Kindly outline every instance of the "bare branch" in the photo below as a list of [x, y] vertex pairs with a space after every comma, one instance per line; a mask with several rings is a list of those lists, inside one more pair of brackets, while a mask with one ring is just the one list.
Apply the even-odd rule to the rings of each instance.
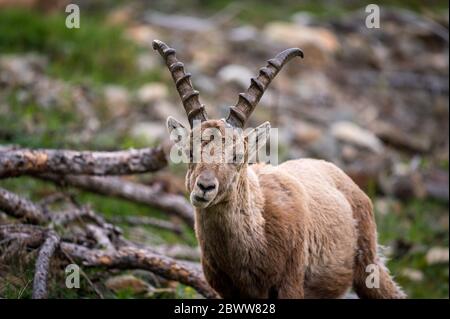
[[108, 220], [110, 220], [115, 223], [126, 223], [133, 226], [140, 225], [150, 226], [158, 228], [165, 230], [171, 231], [179, 235], [182, 233], [182, 228], [179, 224], [169, 221], [151, 217], [145, 216], [118, 216]]
[[35, 204], [28, 200], [17, 195], [2, 188], [0, 188], [0, 210], [4, 211], [7, 214], [16, 218], [24, 219], [26, 221], [35, 224], [42, 224], [48, 221], [47, 217], [44, 213], [41, 207]]
[[115, 248], [108, 236], [107, 231], [104, 229], [100, 227], [91, 224], [86, 226], [86, 227], [92, 236], [93, 237], [94, 237], [98, 244], [101, 248], [106, 250], [109, 251], [115, 250]]
[[194, 261], [200, 261], [200, 251], [199, 247], [192, 247], [185, 245], [176, 244], [174, 245], [160, 245], [151, 248], [158, 253], [162, 255], [168, 256], [173, 258]]
[[50, 231], [47, 233], [47, 237], [39, 252], [38, 257], [36, 261], [35, 267], [36, 269], [34, 277], [32, 299], [42, 299], [47, 298], [48, 294], [47, 286], [48, 276], [51, 258], [58, 247], [60, 241], [59, 237], [54, 231]]
[[191, 263], [185, 263], [153, 252], [148, 250], [134, 247], [122, 247], [115, 251], [109, 252], [89, 249], [85, 247], [68, 243], [61, 243], [61, 250], [66, 253], [76, 260], [82, 261], [87, 266], [98, 266], [110, 268], [127, 269], [141, 269], [148, 270], [168, 279], [178, 281], [184, 284], [195, 288], [199, 293], [208, 298], [218, 298], [218, 294], [207, 284], [199, 267], [193, 267]]
[[8, 224], [6, 225], [0, 225], [0, 239], [16, 240], [20, 240], [28, 246], [33, 247], [37, 247], [41, 246], [45, 239], [45, 228], [38, 226], [26, 224]]
[[158, 187], [156, 188], [128, 181], [115, 177], [102, 177], [80, 176], [62, 176], [46, 175], [39, 177], [58, 183], [64, 182], [70, 185], [103, 195], [114, 196], [124, 199], [148, 205], [179, 217], [192, 227], [194, 224], [194, 212], [192, 207], [189, 203], [183, 196], [161, 192]]
[[134, 150], [107, 152], [73, 151], [71, 150], [37, 150], [23, 149], [0, 151], [0, 178], [18, 176], [26, 174], [37, 174], [44, 173], [82, 175], [121, 175], [151, 172], [159, 170], [167, 165], [167, 161], [162, 147]]

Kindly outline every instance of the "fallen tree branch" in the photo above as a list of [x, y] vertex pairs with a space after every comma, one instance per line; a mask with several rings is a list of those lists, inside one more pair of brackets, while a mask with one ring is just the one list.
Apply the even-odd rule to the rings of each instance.
[[156, 208], [179, 217], [192, 227], [194, 226], [194, 212], [192, 206], [183, 196], [161, 192], [159, 188], [144, 185], [128, 181], [121, 178], [113, 177], [74, 176], [66, 176], [42, 175], [41, 178], [52, 181], [56, 183], [63, 183], [103, 195], [113, 196], [139, 203], [145, 204]]
[[39, 150], [23, 149], [0, 151], [0, 178], [11, 177], [27, 174], [35, 174], [48, 173], [57, 174], [88, 175], [121, 175], [152, 172], [157, 171], [166, 166], [167, 162], [164, 151], [162, 147], [134, 150], [107, 152], [74, 151], [70, 150]]
[[[192, 287], [207, 298], [219, 298], [218, 294], [208, 285], [203, 275], [200, 265], [196, 263], [181, 261], [162, 255], [148, 249], [129, 245], [122, 246], [110, 251], [97, 249], [92, 249], [79, 245], [67, 242], [59, 242], [58, 237], [53, 237], [52, 232], [42, 227], [24, 224], [17, 225], [0, 225], [0, 239], [17, 239], [21, 238], [25, 239], [26, 245], [31, 244], [35, 247], [40, 245], [44, 242], [39, 254], [38, 261], [36, 262], [37, 268], [39, 263], [39, 279], [36, 279], [41, 286], [43, 275], [52, 255], [59, 243], [59, 250], [70, 259], [81, 263], [86, 266], [97, 267], [104, 267], [108, 269], [140, 269], [150, 271], [169, 280], [173, 280]], [[37, 296], [42, 296], [41, 292], [46, 290], [42, 288]]]
[[171, 280], [174, 280], [194, 288], [201, 294], [207, 298], [218, 298], [217, 294], [207, 283], [204, 278], [200, 269], [196, 269], [189, 264], [181, 262], [176, 260], [147, 250], [134, 247], [122, 247], [115, 251], [111, 252], [89, 249], [78, 245], [67, 243], [61, 243], [61, 250], [76, 260], [82, 261], [85, 266], [101, 266], [109, 268], [130, 269], [141, 269], [148, 270], [154, 273]]
[[48, 222], [48, 217], [44, 213], [43, 209], [39, 206], [26, 199], [19, 196], [0, 187], [0, 210], [4, 211], [7, 214], [16, 218], [23, 219], [29, 223], [38, 224], [42, 224]]
[[158, 228], [165, 230], [171, 231], [179, 235], [182, 233], [182, 228], [179, 224], [169, 221], [151, 217], [145, 216], [117, 216], [107, 220], [109, 220], [115, 223], [125, 223], [134, 226], [141, 225], [150, 226]]
[[173, 258], [178, 259], [193, 261], [199, 261], [201, 257], [199, 256], [201, 255], [199, 247], [192, 247], [185, 245], [176, 244], [174, 245], [160, 245], [151, 248], [158, 253], [162, 255], [168, 256]]
[[15, 240], [21, 241], [25, 244], [30, 247], [37, 247], [41, 246], [45, 239], [45, 228], [38, 226], [26, 224], [7, 224], [5, 225], [0, 225], [0, 239]]
[[33, 286], [32, 299], [42, 299], [47, 298], [48, 294], [47, 285], [50, 263], [52, 257], [58, 246], [60, 242], [59, 236], [53, 231], [49, 231], [47, 234], [47, 237], [39, 252], [38, 257], [36, 261], [35, 268], [36, 269], [33, 282]]
[[100, 227], [90, 224], [92, 225], [87, 225], [86, 227], [89, 232], [96, 241], [99, 246], [103, 249], [107, 250], [108, 251], [112, 251], [116, 249], [109, 238], [106, 230]]

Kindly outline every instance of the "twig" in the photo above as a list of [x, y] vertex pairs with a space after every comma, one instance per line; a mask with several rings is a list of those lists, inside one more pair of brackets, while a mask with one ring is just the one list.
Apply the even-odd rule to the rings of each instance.
[[167, 165], [167, 161], [162, 147], [134, 150], [107, 152], [73, 151], [71, 150], [39, 150], [23, 149], [3, 151], [0, 152], [0, 178], [18, 176], [26, 174], [37, 174], [44, 173], [82, 175], [121, 175], [151, 172], [159, 170]]
[[38, 255], [35, 266], [36, 269], [33, 282], [33, 288], [32, 299], [42, 299], [47, 298], [48, 294], [47, 285], [50, 263], [52, 257], [58, 246], [60, 242], [59, 236], [53, 231], [49, 231], [47, 234], [47, 238], [41, 248]]

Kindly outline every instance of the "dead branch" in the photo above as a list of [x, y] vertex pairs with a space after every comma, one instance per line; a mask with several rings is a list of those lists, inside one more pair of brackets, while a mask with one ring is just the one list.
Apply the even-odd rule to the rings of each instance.
[[151, 217], [143, 216], [118, 216], [111, 219], [110, 220], [116, 223], [125, 223], [133, 226], [140, 225], [150, 226], [158, 228], [165, 230], [171, 231], [179, 235], [182, 233], [182, 228], [179, 224], [169, 221]]
[[115, 251], [110, 252], [99, 250], [89, 249], [85, 247], [69, 243], [61, 243], [61, 250], [66, 253], [76, 260], [80, 261], [87, 266], [92, 266], [123, 269], [139, 269], [148, 270], [170, 280], [174, 280], [194, 288], [201, 294], [207, 298], [218, 298], [217, 293], [207, 284], [199, 267], [193, 267], [192, 264], [185, 263], [153, 252], [148, 250], [134, 247], [122, 247]]
[[191, 247], [186, 245], [182, 245], [176, 244], [178, 245], [160, 245], [151, 248], [158, 253], [162, 255], [168, 256], [173, 258], [194, 261], [200, 261], [200, 251], [199, 247]]
[[115, 248], [108, 236], [108, 234], [106, 230], [100, 227], [91, 224], [86, 226], [87, 229], [92, 236], [96, 241], [99, 246], [103, 249], [110, 251], [115, 250]]
[[47, 237], [39, 252], [38, 257], [36, 261], [35, 267], [36, 269], [33, 282], [33, 288], [32, 299], [42, 299], [47, 298], [48, 294], [47, 285], [48, 276], [51, 258], [58, 247], [60, 241], [59, 237], [54, 231], [50, 231], [47, 233]]
[[104, 195], [117, 197], [139, 203], [145, 204], [156, 208], [179, 217], [192, 227], [194, 224], [194, 215], [193, 208], [183, 196], [161, 192], [159, 188], [144, 185], [128, 181], [115, 177], [72, 176], [43, 175], [42, 178], [48, 180], [58, 183], [64, 183], [93, 192]]
[[26, 224], [8, 224], [6, 225], [0, 225], [0, 239], [13, 240], [20, 240], [25, 244], [30, 247], [37, 247], [41, 246], [45, 239], [45, 228], [38, 226]]
[[162, 147], [134, 150], [107, 152], [73, 151], [71, 150], [37, 150], [23, 149], [0, 151], [0, 178], [18, 176], [26, 174], [39, 174], [44, 173], [82, 175], [121, 175], [151, 172], [159, 170], [167, 165], [167, 161]]
[[0, 188], [0, 210], [4, 211], [7, 214], [16, 218], [23, 219], [28, 222], [35, 224], [42, 224], [48, 221], [48, 217], [44, 213], [41, 207], [24, 198], [22, 198], [17, 195], [2, 188]]

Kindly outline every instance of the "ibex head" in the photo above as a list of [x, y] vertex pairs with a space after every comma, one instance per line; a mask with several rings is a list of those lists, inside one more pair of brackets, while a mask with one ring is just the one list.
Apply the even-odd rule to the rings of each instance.
[[[189, 191], [192, 204], [197, 207], [204, 208], [218, 203], [224, 200], [240, 174], [246, 166], [250, 155], [264, 145], [271, 125], [267, 122], [246, 134], [243, 131], [245, 124], [270, 83], [286, 63], [295, 56], [303, 57], [302, 51], [297, 48], [287, 49], [268, 61], [268, 65], [260, 69], [258, 77], [251, 79], [251, 84], [246, 93], [240, 93], [236, 105], [230, 107], [230, 113], [226, 119], [214, 120], [209, 120], [204, 106], [199, 102], [199, 92], [193, 89], [190, 79], [191, 74], [184, 72], [184, 65], [177, 59], [175, 50], [158, 40], [153, 40], [153, 48], [159, 52], [164, 59], [171, 74], [187, 115], [191, 130], [187, 129], [179, 122], [170, 116], [167, 121], [167, 127], [171, 134], [177, 131], [179, 135], [183, 130], [188, 137], [178, 144], [182, 149], [189, 162], [189, 167], [186, 178], [186, 186]], [[254, 138], [253, 142], [249, 143], [250, 136]]]

